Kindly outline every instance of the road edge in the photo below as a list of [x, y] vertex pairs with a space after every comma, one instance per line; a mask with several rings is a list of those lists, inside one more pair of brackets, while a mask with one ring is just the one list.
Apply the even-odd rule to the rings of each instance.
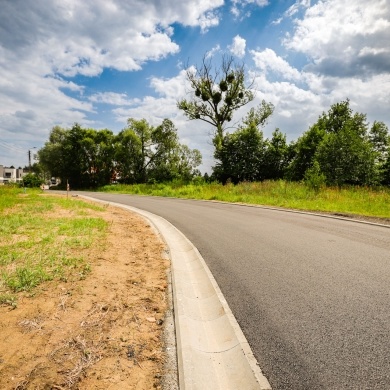
[[[179, 377], [179, 386], [180, 390], [210, 389], [214, 390], [221, 389], [225, 390], [241, 388], [248, 390], [272, 390], [269, 382], [263, 374], [241, 329], [209, 268], [198, 250], [182, 232], [164, 218], [144, 210], [114, 202], [104, 201], [85, 195], [79, 195], [83, 198], [110, 205], [134, 212], [143, 217], [157, 230], [169, 249], [169, 254], [171, 261], [171, 268], [174, 314]], [[210, 312], [209, 305], [203, 305], [202, 301], [213, 299], [214, 294], [218, 302], [214, 302], [211, 306], [216, 307], [215, 311]]]

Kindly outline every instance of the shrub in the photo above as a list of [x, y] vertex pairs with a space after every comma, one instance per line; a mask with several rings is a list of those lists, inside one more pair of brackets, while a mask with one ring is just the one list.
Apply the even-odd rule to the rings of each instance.
[[322, 173], [318, 162], [314, 160], [312, 167], [308, 168], [305, 173], [304, 177], [304, 181], [307, 186], [311, 189], [317, 192], [324, 186], [326, 182], [326, 178], [325, 174]]

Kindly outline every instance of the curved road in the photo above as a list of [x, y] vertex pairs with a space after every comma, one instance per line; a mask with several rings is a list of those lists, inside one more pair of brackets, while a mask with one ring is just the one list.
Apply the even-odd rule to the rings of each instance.
[[199, 250], [210, 269], [243, 331], [262, 370], [274, 390], [365, 389], [390, 389], [390, 228], [296, 213], [222, 203], [99, 193], [83, 193], [98, 199], [121, 203], [143, 209], [162, 216], [183, 232]]

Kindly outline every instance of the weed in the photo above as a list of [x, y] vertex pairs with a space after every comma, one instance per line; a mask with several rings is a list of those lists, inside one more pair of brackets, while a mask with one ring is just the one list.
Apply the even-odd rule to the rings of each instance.
[[15, 295], [9, 294], [0, 294], [0, 306], [11, 306], [12, 308], [16, 308], [17, 306], [17, 298]]

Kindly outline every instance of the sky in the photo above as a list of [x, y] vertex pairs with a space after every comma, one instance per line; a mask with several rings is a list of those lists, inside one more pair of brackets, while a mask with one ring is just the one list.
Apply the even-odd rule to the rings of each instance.
[[181, 142], [201, 151], [203, 157], [202, 172], [210, 172], [213, 165], [212, 126], [200, 121], [189, 121], [176, 107], [177, 100], [189, 96], [190, 89], [186, 79], [186, 68], [200, 66], [204, 57], [211, 60], [218, 69], [222, 55], [232, 55], [237, 63], [244, 63], [248, 82], [252, 83], [255, 99], [236, 113], [231, 123], [237, 124], [250, 108], [259, 105], [263, 99], [275, 106], [275, 112], [263, 130], [268, 139], [277, 127], [286, 134], [288, 142], [295, 140], [334, 104], [348, 98], [353, 111], [367, 114], [367, 122], [384, 121], [390, 128], [390, 0], [324, 0], [320, 1], [300, 0], [15, 0], [0, 0], [0, 165], [20, 167], [28, 166], [28, 151], [33, 154], [47, 142], [51, 130], [56, 124], [69, 129], [76, 122], [84, 127], [98, 129], [108, 128], [116, 134], [125, 127], [128, 118], [145, 119], [155, 127], [165, 118], [171, 119], [177, 128]]

